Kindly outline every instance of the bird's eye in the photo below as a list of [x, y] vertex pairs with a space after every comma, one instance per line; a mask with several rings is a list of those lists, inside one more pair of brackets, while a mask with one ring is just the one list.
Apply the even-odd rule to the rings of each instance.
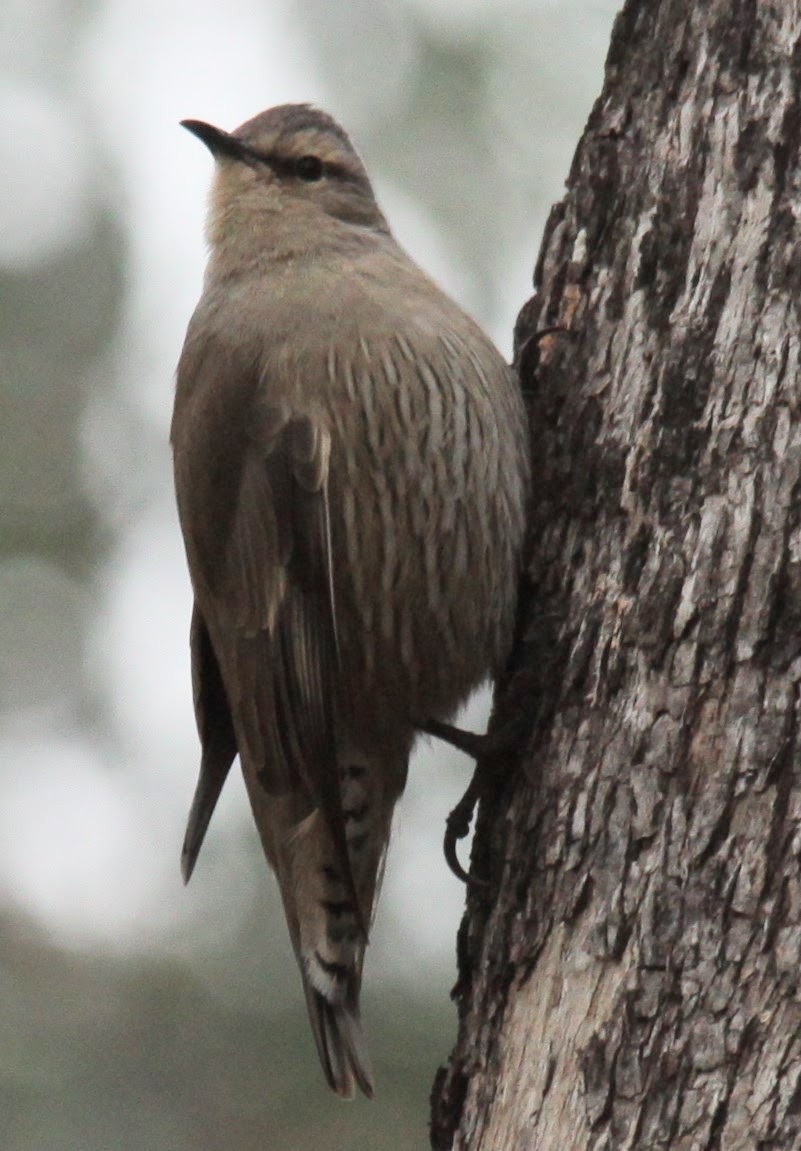
[[306, 182], [312, 182], [320, 180], [324, 173], [324, 166], [323, 162], [319, 157], [311, 155], [306, 155], [297, 160], [295, 166], [295, 172], [298, 178]]

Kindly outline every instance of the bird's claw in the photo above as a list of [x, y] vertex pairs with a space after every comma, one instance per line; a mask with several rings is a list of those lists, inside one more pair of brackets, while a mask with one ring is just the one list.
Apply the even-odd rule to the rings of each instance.
[[444, 853], [447, 864], [454, 875], [467, 885], [486, 886], [486, 881], [479, 879], [465, 871], [458, 857], [457, 850], [458, 841], [465, 838], [469, 833], [476, 804], [479, 797], [479, 787], [477, 783], [476, 774], [459, 802], [446, 819], [446, 829], [444, 839]]

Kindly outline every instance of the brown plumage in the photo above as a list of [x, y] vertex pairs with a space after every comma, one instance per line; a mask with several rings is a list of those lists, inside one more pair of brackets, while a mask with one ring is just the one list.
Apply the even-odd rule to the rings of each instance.
[[184, 123], [209, 146], [217, 162], [207, 231], [211, 250], [202, 297], [190, 323], [178, 371], [172, 434], [178, 507], [195, 597], [191, 634], [194, 699], [202, 747], [200, 774], [181, 859], [188, 880], [226, 775], [237, 752], [267, 859], [276, 871], [323, 1069], [333, 1090], [350, 1097], [356, 1084], [370, 1096], [374, 1087], [358, 1013], [362, 963], [395, 802], [403, 790], [416, 724], [427, 718], [449, 719], [474, 687], [501, 667], [511, 642], [528, 481], [525, 416], [513, 375], [480, 329], [424, 275], [396, 243], [375, 201], [366, 173], [346, 134], [330, 117], [306, 105], [274, 107], [229, 134], [193, 120]]

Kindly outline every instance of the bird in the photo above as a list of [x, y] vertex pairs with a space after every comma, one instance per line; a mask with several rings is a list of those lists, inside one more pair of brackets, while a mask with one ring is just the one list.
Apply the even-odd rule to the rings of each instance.
[[374, 1079], [358, 1006], [363, 967], [396, 802], [404, 789], [412, 746], [422, 721], [445, 724], [479, 684], [499, 674], [510, 651], [530, 494], [530, 467], [526, 410], [514, 374], [482, 329], [428, 277], [395, 240], [359, 155], [337, 120], [310, 104], [285, 104], [262, 112], [230, 133], [203, 121], [184, 120], [181, 125], [206, 145], [215, 161], [206, 228], [209, 255], [201, 296], [189, 323], [177, 371], [171, 434], [176, 500], [194, 598], [190, 630], [192, 685], [202, 761], [182, 849], [182, 876], [188, 882], [228, 772], [237, 754], [265, 856], [276, 876], [318, 1053], [328, 1085], [342, 1098], [374, 1094]]

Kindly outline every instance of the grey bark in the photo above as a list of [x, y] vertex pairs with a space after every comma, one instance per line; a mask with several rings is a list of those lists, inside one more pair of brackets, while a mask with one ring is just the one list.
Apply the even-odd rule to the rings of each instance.
[[[797, 0], [629, 0], [615, 24], [605, 83], [578, 148], [564, 198], [551, 213], [536, 274], [536, 295], [518, 321], [521, 377], [530, 399], [536, 490], [517, 675], [501, 690], [500, 713], [525, 713], [532, 729], [482, 804], [471, 865], [488, 885], [471, 889], [460, 937], [459, 1038], [431, 1098], [434, 1148], [559, 1151], [611, 1148], [729, 1151], [801, 1147], [801, 381], [798, 304], [801, 281], [801, 8]], [[544, 339], [537, 364], [535, 331], [558, 322], [572, 334]]]

